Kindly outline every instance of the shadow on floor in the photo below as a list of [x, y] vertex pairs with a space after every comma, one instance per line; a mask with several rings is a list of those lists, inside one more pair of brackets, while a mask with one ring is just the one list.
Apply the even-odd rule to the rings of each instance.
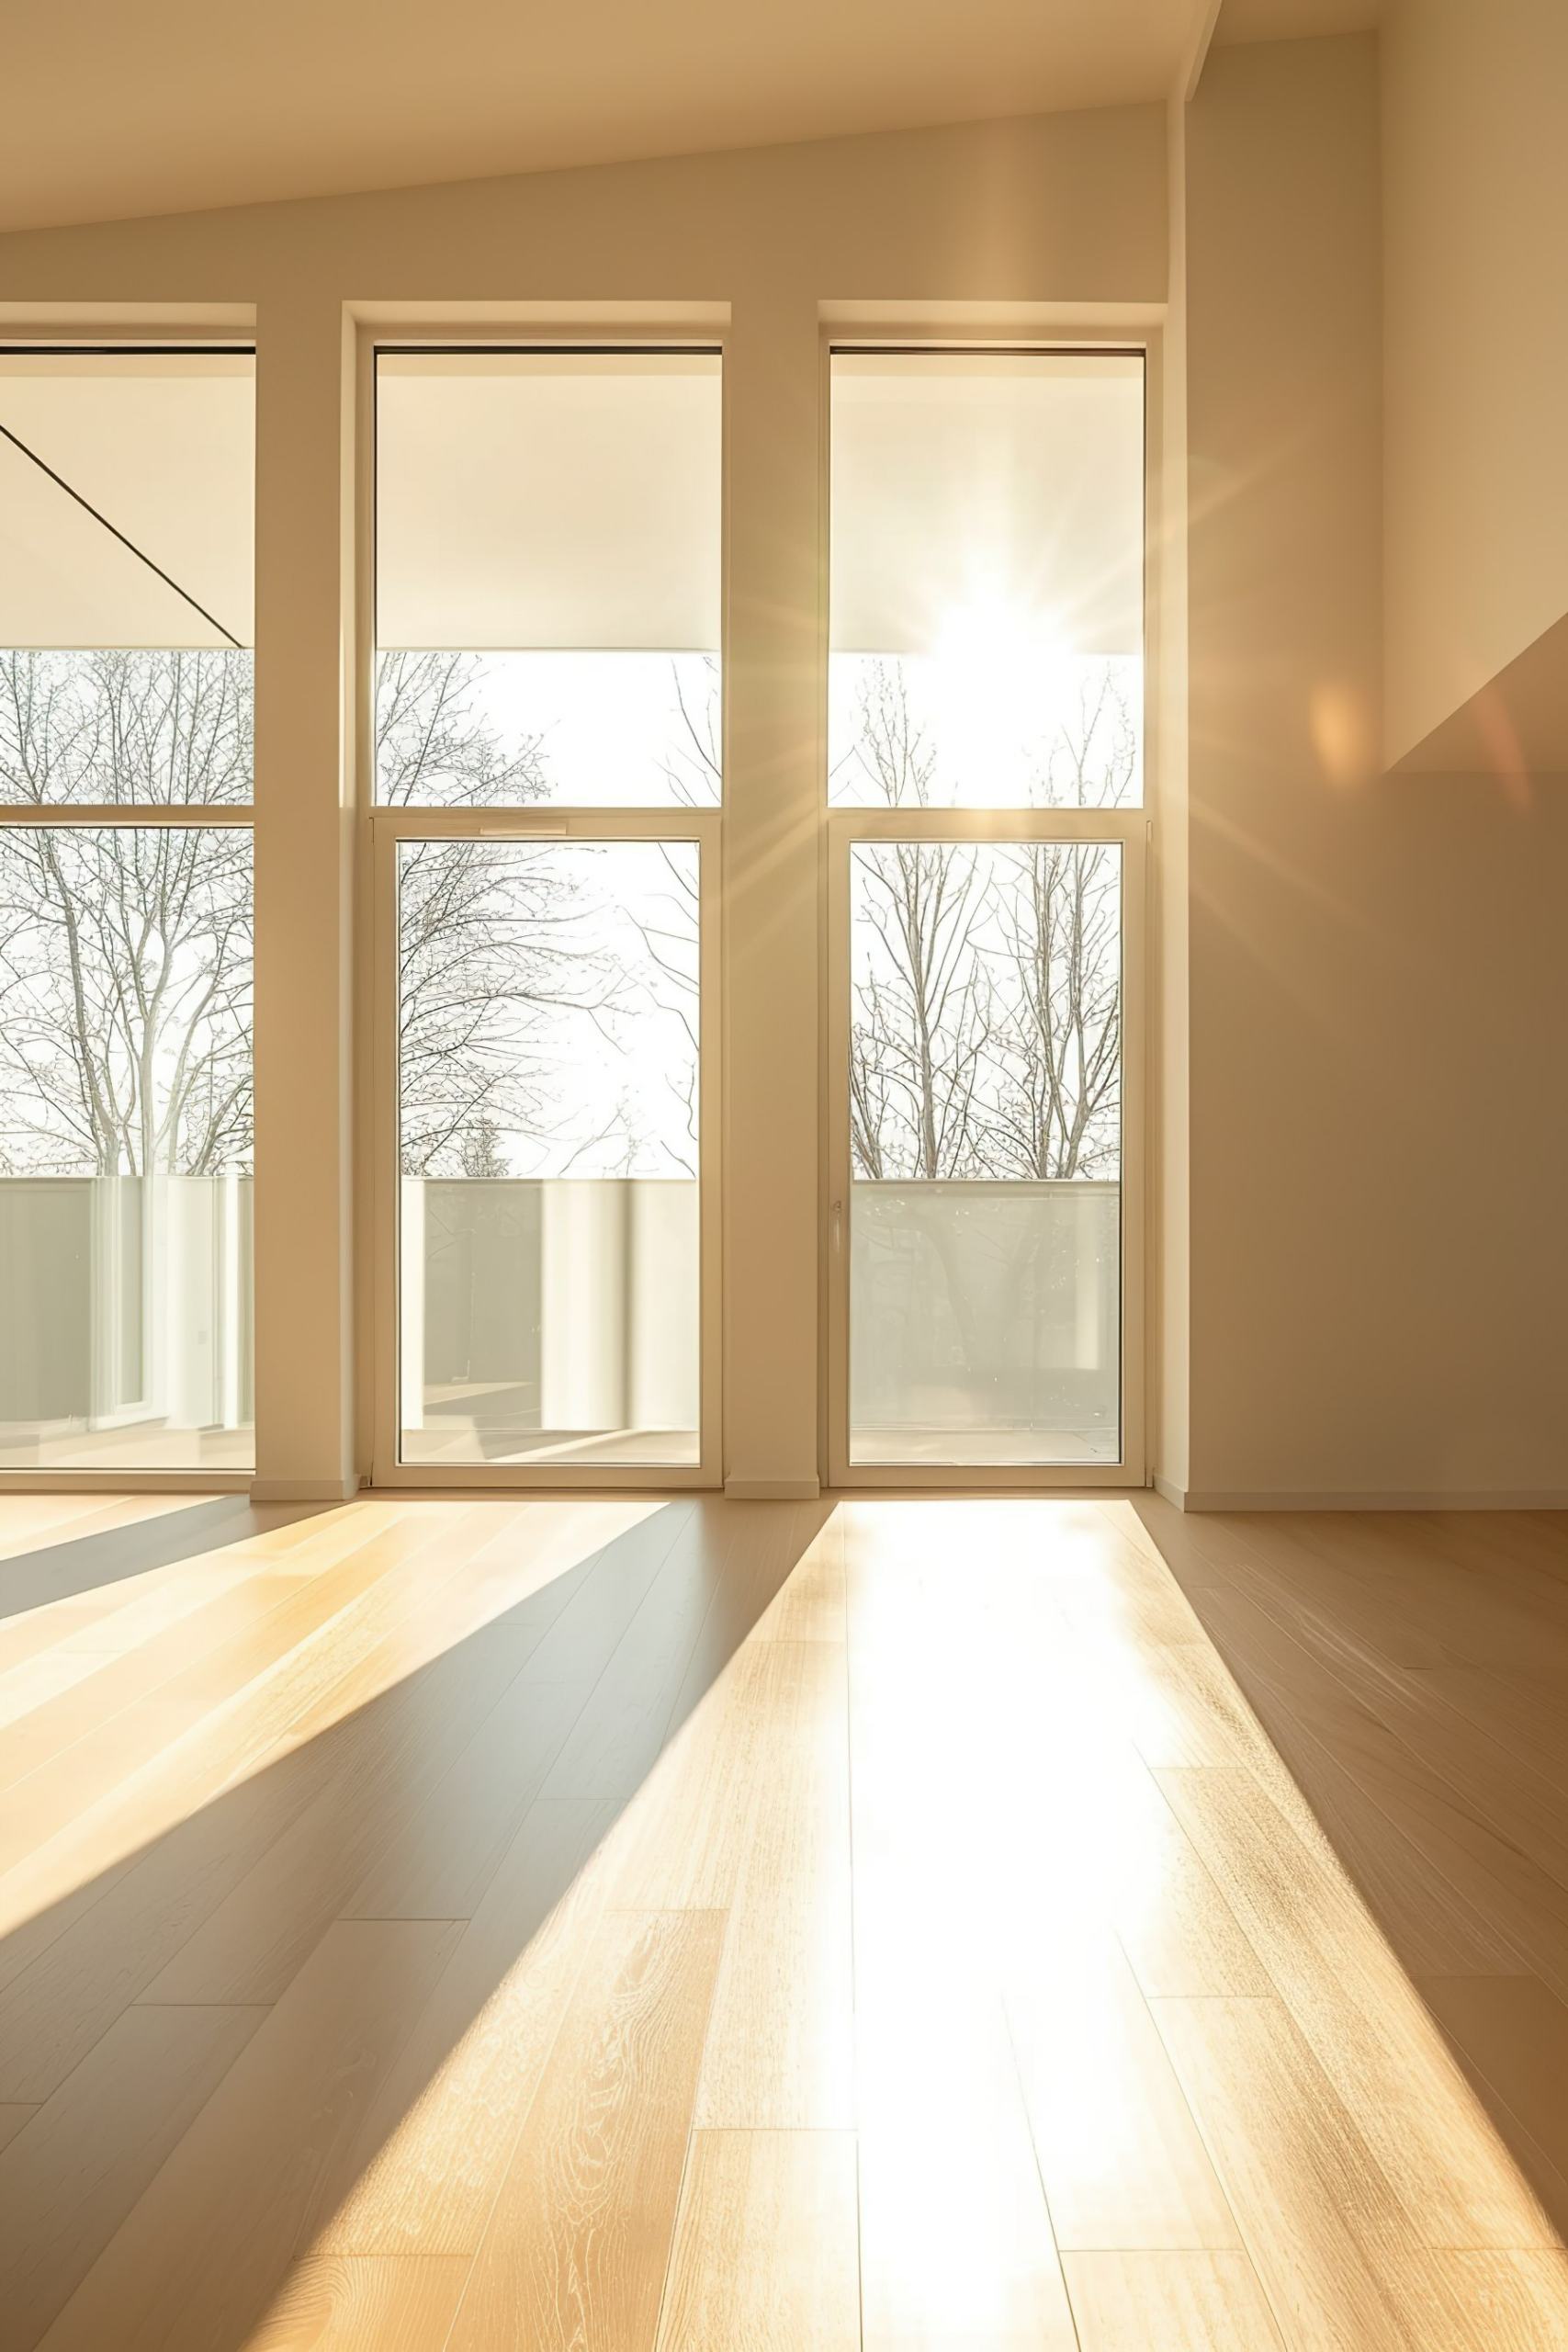
[[1153, 1495], [1134, 1506], [1382, 1934], [1556, 2229], [1568, 2239], [1568, 1514], [1179, 1514]]
[[[39, 2341], [218, 2087], [226, 2100], [250, 2071], [193, 2200], [135, 2277], [139, 2308], [76, 2309], [64, 2328], [70, 2344], [156, 2343], [197, 2313], [209, 2352], [240, 2352], [290, 2265], [345, 2196], [558, 1903], [826, 1522], [831, 1507], [682, 1499], [664, 1506], [326, 1729], [236, 1784], [0, 1941], [0, 2122], [65, 2086], [50, 2135], [22, 2132], [0, 2155], [0, 2302], [16, 2352]], [[344, 1920], [395, 1937], [406, 1926], [412, 1951], [393, 2007], [407, 2016], [389, 2044], [368, 1982], [344, 2048], [322, 2047], [318, 2071], [300, 2070], [299, 2034], [310, 2035], [311, 1997], [276, 2007]], [[422, 1873], [469, 1917], [503, 1866], [507, 1875], [506, 1936], [458, 1942], [462, 1927], [432, 1916], [416, 1885]], [[441, 2035], [397, 2076], [398, 2110], [384, 2113], [375, 2098], [444, 1968]], [[564, 1792], [578, 1835], [528, 1837], [545, 1789]], [[174, 2010], [201, 2018], [198, 2055], [174, 2065]], [[235, 1523], [219, 1505], [199, 1515], [201, 1549]], [[111, 1539], [141, 1546], [134, 1573], [156, 1560], [157, 1527]], [[404, 1892], [384, 1905], [366, 1892], [402, 1877]]]
[[243, 1493], [215, 1497], [153, 1515], [127, 1526], [49, 1544], [0, 1560], [0, 1621], [245, 1540], [333, 1507], [325, 1504], [254, 1505]]

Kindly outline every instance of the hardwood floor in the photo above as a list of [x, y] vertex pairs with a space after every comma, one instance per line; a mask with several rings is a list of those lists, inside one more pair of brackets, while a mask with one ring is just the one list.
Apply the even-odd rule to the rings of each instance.
[[0, 2343], [99, 2352], [1562, 2352], [1568, 2327], [1568, 1524], [1546, 1515], [1182, 1517], [1146, 1496], [1095, 1501], [365, 1500], [310, 1515], [28, 1496], [0, 1502]]

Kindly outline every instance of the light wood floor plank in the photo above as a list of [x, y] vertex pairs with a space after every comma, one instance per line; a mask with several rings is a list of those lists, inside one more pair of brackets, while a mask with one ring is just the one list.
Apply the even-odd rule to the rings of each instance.
[[1282, 2006], [1271, 2000], [1158, 2002], [1154, 2012], [1235, 2211], [1250, 2255], [1293, 2352], [1425, 2352], [1403, 2319], [1393, 2265], [1416, 2251], [1404, 2209]]
[[[135, 1651], [123, 1664], [141, 1668], [141, 1683], [105, 1719], [39, 1762], [15, 1784], [26, 1793], [0, 1828], [0, 1871], [104, 1799], [113, 1802], [141, 1769], [155, 1766], [182, 1736], [227, 1707], [245, 1690], [292, 1664], [295, 1680], [325, 1665], [321, 1639], [343, 1618], [336, 1637], [351, 1636], [367, 1618], [397, 1607], [404, 1597], [411, 1555], [440, 1534], [437, 1523], [408, 1515], [367, 1538], [320, 1576], [303, 1577], [282, 1569], [267, 1572], [272, 1585], [249, 1608], [253, 1622], [233, 1631], [231, 1611], [217, 1645], [203, 1649], [200, 1624], [208, 1610], [149, 1647], [158, 1657], [151, 1666]], [[244, 1614], [250, 1581], [229, 1599]], [[171, 1652], [167, 1644], [184, 1640], [186, 1652]], [[19, 1736], [15, 1728], [0, 1743], [7, 1746]], [[164, 1672], [173, 1656], [179, 1659], [173, 1672]]]
[[7, 2102], [0, 2105], [0, 2151], [3, 2151], [39, 2110], [38, 2103]]
[[452, 2352], [490, 2352], [498, 2342], [561, 2348], [592, 2345], [600, 2352], [647, 2352], [654, 2338], [673, 2232], [698, 2068], [723, 1932], [721, 1915], [689, 1912], [606, 1915], [592, 1948], [479, 2248], [450, 2340]]
[[267, 2015], [266, 2010], [209, 2007], [197, 2010], [128, 2009], [0, 2156], [0, 2308], [6, 2314], [6, 2342], [17, 2352], [36, 2343]]
[[853, 2127], [853, 2002], [846, 1682], [843, 1650], [834, 1644], [774, 1641], [765, 1645], [760, 1702], [766, 1718], [759, 1736], [749, 1844], [730, 1911], [697, 2100], [696, 2121], [703, 2128], [834, 2130]]
[[1081, 2352], [1284, 2352], [1283, 2343], [1251, 2260], [1242, 2252], [1209, 2252], [1065, 2254], [1064, 2269]]
[[241, 2344], [346, 2187], [342, 2164], [359, 2112], [406, 2034], [409, 2007], [423, 2000], [458, 1931], [429, 1922], [351, 1922], [331, 1929], [287, 1996], [251, 2041], [61, 2312], [45, 2339], [53, 2351], [193, 2352], [218, 2342]]
[[1553, 2244], [1555, 2233], [1353, 1888], [1309, 1852], [1248, 1774], [1201, 1769], [1164, 1773], [1160, 1781], [1276, 1984], [1283, 2001], [1427, 2244], [1443, 2246], [1537, 2246]]
[[[574, 1726], [542, 1786], [545, 1797], [625, 1803], [641, 1785], [664, 1747], [687, 1666], [726, 1575], [727, 1560], [739, 1535], [731, 1520], [700, 1508], [685, 1517], [610, 1655], [597, 1668]], [[544, 1679], [548, 1668], [544, 1645], [532, 1671]]]
[[1055, 2238], [1063, 2251], [1234, 2248], [1240, 2245], [1236, 2224], [1140, 1989], [1119, 1947], [1111, 1939], [1078, 1941], [1068, 1936], [1056, 1948], [1021, 1955], [1006, 2000], [1009, 2022]]
[[393, 1710], [382, 1723], [367, 1723], [314, 1801], [267, 1849], [151, 1983], [145, 1997], [167, 2001], [276, 2000], [332, 1920], [338, 1917], [465, 1918], [472, 1916], [504, 1847], [526, 1811], [570, 1719], [561, 1693], [519, 1693], [498, 1725], [477, 1671], [451, 1689], [439, 1730], [426, 1729], [419, 1742], [420, 1776], [412, 1783], [403, 1766], [401, 1727]]
[[940, 2104], [933, 2105], [925, 2130], [863, 2128], [860, 2133], [860, 2234], [863, 2352], [1077, 2352], [1077, 2337], [1016, 2085], [1010, 2101], [998, 2097], [982, 2131], [965, 2136]]
[[705, 1696], [679, 1727], [645, 1782], [616, 1819], [607, 1845], [616, 1873], [614, 1900], [617, 1907], [630, 1910], [671, 1908], [728, 1909], [732, 1905], [751, 1838], [754, 1813], [769, 1753], [776, 1666], [768, 1642], [744, 1642]]
[[0, 1561], [152, 1519], [161, 1519], [218, 1498], [208, 1495], [10, 1495], [0, 1501]]
[[355, 2255], [474, 2255], [497, 2199], [603, 1914], [608, 1872], [592, 1867], [592, 1857], [608, 1820], [608, 1808], [552, 1801], [533, 1806], [472, 1922], [465, 1928], [376, 2096], [367, 2101], [344, 2167], [351, 2183], [318, 2241], [326, 2249]]
[[63, 1906], [58, 1934], [49, 1934], [47, 1919], [7, 1940], [19, 1963], [0, 1990], [0, 2095], [48, 2098], [118, 2017], [146, 1992], [197, 1924], [273, 1843], [321, 1782], [326, 1758], [304, 1758], [289, 1772], [232, 1792], [220, 1804], [198, 1811], [98, 1886], [89, 1885], [79, 1904]]
[[844, 1557], [844, 1513], [836, 1511], [811, 1543], [756, 1627], [759, 1638], [799, 1641], [820, 1640], [842, 1643], [846, 1637], [846, 1592]]
[[1473, 1977], [1420, 1980], [1418, 1990], [1495, 2115], [1498, 2102], [1509, 2120], [1507, 2141], [1560, 2233], [1568, 2235], [1568, 2007], [1536, 1977]]
[[[366, 1647], [420, 1598], [412, 1555], [443, 1538], [442, 1523], [427, 1514], [406, 1529], [382, 1527], [305, 1581], [269, 1620], [263, 1638], [240, 1645], [210, 1688], [195, 1681], [184, 1703], [162, 1716], [166, 1740], [157, 1745], [158, 1695], [128, 1709], [63, 1758], [54, 1781], [43, 1773], [29, 1783], [29, 1832], [17, 1831], [17, 1857], [0, 1871], [0, 1931], [30, 1917], [158, 1837], [289, 1745], [301, 1716], [328, 1700], [328, 1721], [338, 1720], [330, 1700]], [[367, 1521], [354, 1511], [344, 1512], [362, 1533]]]
[[[122, 1654], [107, 1653], [96, 1657], [91, 1688], [73, 1687], [38, 1706], [23, 1720], [11, 1723], [0, 1739], [0, 1790], [11, 1790], [89, 1738], [103, 1739], [105, 1731], [136, 1702], [155, 1697], [192, 1667], [201, 1669], [196, 1682], [199, 1697], [207, 1697], [209, 1657], [239, 1636], [265, 1642], [267, 1618], [301, 1589], [301, 1580], [276, 1569], [257, 1567], [236, 1582], [220, 1579], [194, 1611]], [[28, 1801], [36, 1803], [39, 1784], [36, 1781]]]
[[1489, 1668], [1448, 1667], [1411, 1677], [1412, 1682], [1432, 1689], [1562, 1791], [1568, 1791], [1568, 1726], [1558, 1693], [1542, 1690], [1518, 1672], [1495, 1665]]
[[657, 2342], [658, 2352], [861, 2352], [856, 2151], [852, 2134], [804, 2132], [764, 2132], [738, 2130], [695, 2132], [692, 2139]]
[[266, 2316], [244, 2337], [244, 2352], [443, 2352], [469, 2266], [464, 2259], [431, 2256], [402, 2257], [351, 2257], [311, 2255], [287, 2276]]
[[1568, 2256], [1560, 2252], [1483, 2251], [1432, 2253], [1413, 2260], [1398, 2273], [1398, 2288], [1415, 2340], [1424, 2347], [1442, 2346], [1444, 2352], [1560, 2352], [1568, 2340]]
[[[1462, 1855], [1467, 1844], [1477, 1856], [1496, 1849], [1496, 1838], [1455, 1792], [1380, 1724], [1285, 1626], [1253, 1601], [1226, 1594], [1204, 1599], [1213, 1627], [1299, 1786], [1299, 1798], [1283, 1805], [1299, 1835], [1319, 1851], [1330, 1847], [1381, 1906], [1403, 1956], [1425, 1973], [1497, 1973], [1529, 1964], [1529, 1945], [1511, 1933], [1509, 1905]], [[1518, 1869], [1549, 1888], [1547, 1878], [1518, 1854]], [[1279, 1802], [1279, 1786], [1270, 1780], [1269, 1795]]]

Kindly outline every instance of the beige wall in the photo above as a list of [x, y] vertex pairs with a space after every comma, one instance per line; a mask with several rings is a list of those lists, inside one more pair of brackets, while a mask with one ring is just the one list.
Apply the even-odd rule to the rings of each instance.
[[1034, 324], [1158, 322], [1167, 267], [1164, 114], [1156, 106], [8, 237], [0, 241], [0, 325], [70, 323], [92, 306], [151, 305], [171, 322], [200, 303], [254, 317], [258, 348], [257, 1009], [258, 1487], [269, 1495], [341, 1493], [367, 1464], [363, 1362], [355, 1397], [355, 1327], [367, 1328], [365, 1128], [354, 1121], [352, 986], [367, 906], [350, 888], [365, 816], [355, 801], [354, 401], [345, 389], [345, 327], [358, 318], [491, 316], [601, 322], [665, 303], [724, 322], [728, 369], [728, 652], [724, 869], [727, 910], [725, 1313], [728, 1347], [724, 1469], [733, 1491], [812, 1492], [818, 1467], [821, 560], [818, 530], [821, 306], [893, 305], [915, 326], [1008, 315]]
[[1568, 930], [1561, 917], [1568, 808], [1553, 790], [1507, 791], [1486, 779], [1391, 779], [1380, 774], [1380, 276], [1377, 53], [1370, 37], [1216, 51], [1187, 120], [1190, 548], [1191, 1496], [1229, 1499], [1568, 1492], [1568, 1397], [1562, 1336], [1568, 1318], [1568, 1103], [1561, 1079], [1560, 1009], [1568, 999]]
[[[1383, 32], [1384, 229], [1387, 266], [1387, 755], [1399, 760], [1568, 613], [1568, 6], [1549, 0], [1392, 0]], [[1568, 636], [1551, 664], [1568, 704]], [[1568, 748], [1568, 719], [1541, 740]], [[1506, 763], [1506, 731], [1493, 728], [1498, 759]], [[1439, 745], [1433, 755], [1452, 765], [1457, 752]]]

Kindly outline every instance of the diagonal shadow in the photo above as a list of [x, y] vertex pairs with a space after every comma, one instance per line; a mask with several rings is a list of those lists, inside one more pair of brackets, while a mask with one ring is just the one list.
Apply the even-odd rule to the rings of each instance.
[[[344, 1918], [389, 1929], [406, 1921], [420, 1959], [399, 1985], [396, 2027], [369, 2025], [331, 2081], [306, 2084], [251, 2153], [231, 2152], [219, 2231], [203, 2245], [165, 2245], [144, 2282], [150, 2309], [103, 2321], [119, 2342], [158, 2341], [199, 2279], [209, 2352], [240, 2352], [292, 2261], [364, 2171], [554, 1910], [827, 1521], [832, 1506], [685, 1499], [665, 1505], [390, 1683], [0, 1939], [0, 2109], [59, 2118], [53, 2132], [22, 2131], [0, 2153], [0, 2303], [16, 2352], [39, 2342], [231, 2068], [265, 2069], [268, 2030], [283, 2062], [288, 1989]], [[506, 1861], [510, 1880], [505, 1934], [477, 1943], [463, 1927]], [[186, 2071], [138, 2048], [200, 2016], [202, 2056]], [[410, 2041], [445, 1970], [441, 2035], [427, 2047]], [[382, 2112], [374, 2095], [400, 2054], [399, 2112]], [[529, 1837], [540, 1810], [576, 1823], [578, 1835]], [[71, 2342], [108, 2342], [89, 2312]]]
[[[1436, 1718], [1425, 1740], [1415, 1710], [1383, 1720], [1378, 1709], [1380, 1679], [1393, 1701], [1421, 1677], [1396, 1661], [1403, 1649], [1397, 1611], [1385, 1633], [1369, 1628], [1355, 1593], [1318, 1599], [1270, 1556], [1280, 1538], [1254, 1544], [1245, 1517], [1195, 1513], [1174, 1522], [1166, 1505], [1137, 1498], [1133, 1508], [1404, 1976], [1553, 2227], [1568, 2241], [1568, 2137], [1561, 2129], [1562, 2086], [1568, 2082], [1568, 1826], [1553, 1869], [1540, 1825], [1552, 1810], [1568, 1826], [1568, 1743], [1551, 1759], [1511, 1752], [1476, 1724], [1453, 1724], [1463, 1752], [1445, 1741]], [[1554, 1514], [1558, 1566], [1537, 1566], [1534, 1621], [1521, 1615], [1510, 1637], [1534, 1679], [1538, 1712], [1568, 1723], [1568, 1513]], [[1412, 1515], [1385, 1513], [1384, 1526], [1426, 1561], [1433, 1595], [1457, 1586], [1443, 1534]], [[1501, 1625], [1513, 1604], [1481, 1583], [1470, 1596], [1475, 1623]], [[1537, 1809], [1534, 1833], [1511, 1815], [1509, 1793]], [[1292, 1515], [1279, 1515], [1287, 1557], [1295, 1533]], [[1314, 1514], [1319, 1527], [1332, 1532], [1337, 1515]], [[1412, 1621], [1417, 1644], [1430, 1636]]]
[[0, 1621], [241, 1542], [331, 1508], [322, 1504], [254, 1506], [243, 1493], [216, 1497], [120, 1527], [61, 1541], [0, 1560]]

